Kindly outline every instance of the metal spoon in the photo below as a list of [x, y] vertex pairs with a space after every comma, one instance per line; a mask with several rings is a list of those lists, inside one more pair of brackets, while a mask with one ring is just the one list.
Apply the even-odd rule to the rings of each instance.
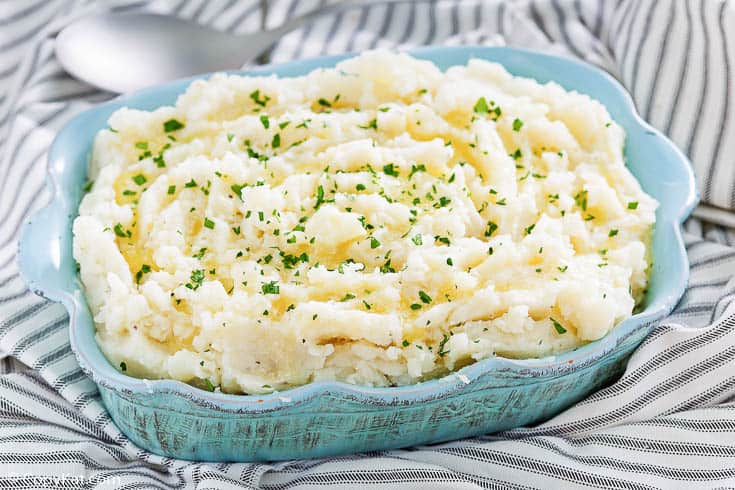
[[381, 3], [405, 2], [409, 0], [376, 1], [366, 0], [343, 0], [288, 20], [277, 28], [243, 35], [234, 35], [208, 28], [193, 22], [169, 16], [147, 13], [107, 13], [85, 17], [69, 25], [56, 38], [55, 51], [59, 62], [71, 75], [92, 85], [112, 92], [123, 93], [147, 86], [202, 73], [240, 68], [260, 55], [287, 33], [320, 16], [348, 9]]

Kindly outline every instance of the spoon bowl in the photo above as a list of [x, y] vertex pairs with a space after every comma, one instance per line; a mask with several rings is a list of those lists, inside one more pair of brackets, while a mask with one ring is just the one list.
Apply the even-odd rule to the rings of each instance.
[[236, 69], [257, 56], [278, 39], [275, 31], [265, 31], [249, 36], [236, 36], [210, 29], [192, 22], [164, 15], [143, 13], [121, 14], [108, 13], [83, 18], [64, 29], [57, 38], [56, 54], [61, 64], [73, 76], [98, 87], [113, 92], [128, 92], [147, 86], [206, 72]]
[[240, 35], [235, 35], [215, 30], [184, 19], [152, 13], [105, 13], [81, 18], [68, 26], [56, 37], [55, 50], [60, 63], [72, 76], [104, 90], [120, 93], [130, 92], [141, 88], [203, 73], [239, 69], [262, 54], [284, 35], [318, 17], [343, 10], [387, 3], [404, 3], [411, 0], [343, 0], [289, 19], [275, 29]]

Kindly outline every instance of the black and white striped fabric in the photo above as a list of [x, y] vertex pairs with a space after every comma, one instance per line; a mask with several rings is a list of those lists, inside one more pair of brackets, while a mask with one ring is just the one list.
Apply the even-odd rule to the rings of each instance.
[[[379, 47], [403, 47], [435, 43], [508, 44], [540, 49], [582, 58], [611, 72], [630, 90], [642, 115], [674, 140], [692, 158], [704, 204], [686, 226], [692, 272], [688, 290], [672, 316], [659, 324], [632, 358], [623, 379], [540, 426], [446, 444], [320, 460], [262, 464], [207, 464], [173, 460], [152, 455], [132, 445], [116, 428], [104, 411], [94, 384], [80, 371], [67, 343], [68, 318], [62, 307], [32, 295], [19, 277], [14, 257], [21, 221], [50, 198], [44, 186], [46, 152], [57, 130], [75, 113], [112, 96], [67, 77], [53, 56], [54, 34], [75, 17], [102, 8], [151, 10], [184, 17], [234, 33], [258, 29], [261, 13], [258, 0], [186, 0], [139, 2], [99, 2], [75, 0], [6, 0], [0, 3], [0, 358], [0, 488], [256, 488], [275, 489], [332, 487], [348, 489], [386, 486], [405, 488], [735, 488], [735, 246], [735, 212], [735, 48], [735, 3], [720, 0], [439, 0], [435, 2], [372, 6], [324, 18], [284, 37], [272, 53], [273, 62]], [[320, 5], [316, 0], [277, 0], [270, 2], [267, 20], [271, 26]]]

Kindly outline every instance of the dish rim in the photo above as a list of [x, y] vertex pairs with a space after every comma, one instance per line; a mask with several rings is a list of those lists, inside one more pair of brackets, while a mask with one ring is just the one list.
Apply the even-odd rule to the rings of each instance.
[[[671, 312], [684, 292], [688, 278], [688, 262], [680, 225], [690, 214], [699, 200], [692, 168], [686, 157], [668, 138], [643, 120], [636, 110], [631, 96], [619, 82], [607, 73], [582, 61], [522, 48], [477, 46], [429, 46], [421, 48], [398, 51], [430, 60], [446, 52], [469, 53], [469, 58], [481, 58], [500, 63], [490, 56], [493, 52], [506, 51], [545, 58], [558, 63], [570, 63], [609, 84], [620, 96], [638, 129], [657, 136], [670, 148], [687, 176], [688, 194], [682, 198], [673, 228], [678, 255], [678, 264], [685, 270], [679, 283], [670, 287], [664, 301], [654, 309], [647, 308], [618, 324], [602, 338], [570, 351], [542, 358], [516, 359], [489, 357], [437, 378], [409, 385], [390, 387], [375, 387], [355, 385], [340, 381], [318, 381], [267, 394], [232, 394], [207, 391], [174, 379], [140, 379], [121, 373], [110, 365], [114, 373], [102, 374], [88, 356], [78, 337], [78, 316], [81, 309], [88, 308], [78, 277], [73, 282], [76, 287], [71, 289], [57, 288], [36, 281], [29, 265], [33, 258], [30, 245], [25, 245], [35, 220], [42, 221], [44, 214], [63, 200], [64, 192], [52, 164], [58, 157], [61, 137], [77, 122], [96, 112], [181, 85], [185, 89], [191, 81], [210, 77], [211, 73], [174, 81], [122, 95], [86, 110], [72, 117], [57, 134], [48, 153], [46, 184], [52, 194], [48, 204], [34, 213], [24, 224], [18, 244], [18, 261], [21, 275], [32, 291], [41, 296], [62, 303], [69, 313], [69, 334], [71, 347], [82, 369], [98, 385], [122, 394], [172, 394], [183, 397], [197, 405], [227, 411], [260, 413], [307, 403], [317, 396], [340, 394], [361, 404], [382, 405], [408, 404], [439, 399], [456, 393], [481, 378], [496, 373], [505, 373], [530, 380], [561, 376], [597, 363], [613, 351], [628, 338]], [[347, 53], [263, 66], [256, 69], [227, 72], [247, 76], [267, 76], [287, 71], [313, 65], [308, 71], [321, 67], [328, 67], [360, 53]], [[69, 211], [68, 222], [70, 227], [78, 209], [63, 207]]]

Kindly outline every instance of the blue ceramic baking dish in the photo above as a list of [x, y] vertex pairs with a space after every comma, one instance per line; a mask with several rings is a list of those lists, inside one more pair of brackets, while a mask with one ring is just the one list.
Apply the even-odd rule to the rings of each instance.
[[[576, 61], [508, 47], [432, 47], [411, 52], [415, 56], [433, 61], [442, 69], [479, 57], [501, 63], [514, 74], [545, 82], [551, 80], [601, 101], [627, 133], [626, 152], [627, 164], [647, 192], [660, 201], [653, 241], [653, 262], [650, 285], [643, 310], [618, 326], [604, 338], [565, 354], [541, 359], [516, 360], [493, 358], [477, 362], [443, 378], [403, 387], [371, 388], [336, 382], [318, 382], [270, 395], [248, 396], [206, 392], [178, 381], [136, 379], [122, 374], [107, 362], [95, 340], [95, 328], [72, 257], [72, 222], [77, 213], [93, 138], [114, 111], [124, 106], [148, 110], [174, 102], [192, 80], [184, 80], [126, 95], [75, 116], [58, 134], [49, 153], [49, 182], [54, 194], [51, 204], [34, 215], [23, 229], [19, 253], [21, 272], [34, 292], [64, 304], [70, 314], [70, 342], [82, 368], [98, 384], [103, 401], [120, 430], [141, 447], [161, 455], [192, 460], [223, 461], [281, 460], [393, 448], [444, 441], [542, 422], [620, 376], [631, 353], [650, 331], [652, 323], [668, 314], [682, 295], [688, 278], [688, 263], [679, 226], [697, 203], [693, 173], [687, 160], [669, 140], [640, 119], [626, 90], [604, 72]], [[335, 56], [266, 67], [248, 74], [302, 75], [318, 67], [332, 66], [347, 56]]]

